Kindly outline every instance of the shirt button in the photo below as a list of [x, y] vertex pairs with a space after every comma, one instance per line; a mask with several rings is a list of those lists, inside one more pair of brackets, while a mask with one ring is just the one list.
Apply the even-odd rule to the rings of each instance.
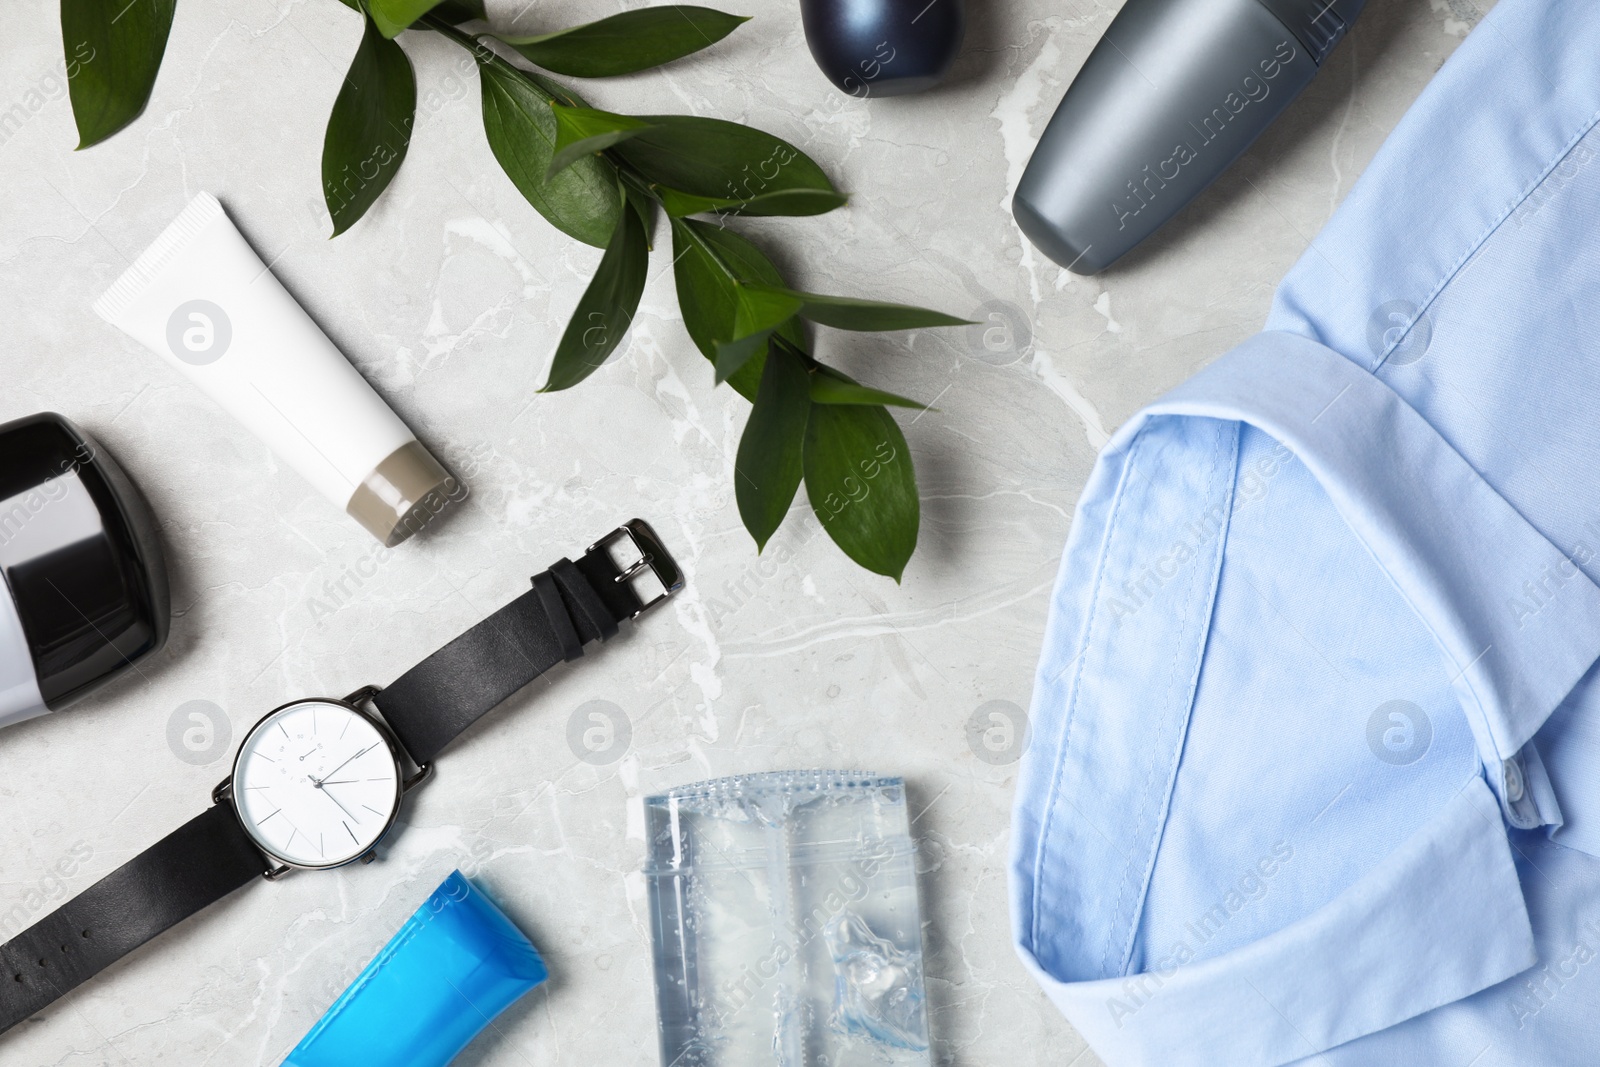
[[1505, 761], [1503, 765], [1504, 783], [1504, 791], [1507, 802], [1514, 804], [1521, 801], [1525, 794], [1525, 787], [1521, 767], [1515, 759]]

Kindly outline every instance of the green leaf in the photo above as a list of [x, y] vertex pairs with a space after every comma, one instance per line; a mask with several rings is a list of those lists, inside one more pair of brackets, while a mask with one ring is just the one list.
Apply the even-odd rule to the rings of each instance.
[[442, 4], [443, 0], [367, 0], [367, 8], [373, 20], [384, 37], [392, 38], [409, 27], [425, 14]]
[[543, 392], [563, 390], [577, 384], [594, 372], [617, 348], [627, 331], [636, 312], [647, 277], [649, 251], [641, 216], [636, 210], [622, 210], [612, 237], [598, 267], [558, 345]]
[[434, 14], [453, 25], [475, 20], [488, 20], [484, 0], [445, 0], [432, 10]]
[[889, 405], [928, 411], [927, 406], [913, 400], [880, 390], [861, 385], [842, 373], [820, 364], [811, 369], [808, 388], [810, 400], [817, 403], [843, 405]]
[[617, 168], [596, 155], [581, 159], [548, 179], [557, 133], [551, 105], [556, 98], [537, 80], [495, 56], [482, 52], [477, 54], [482, 91], [483, 122], [489, 145], [504, 171], [528, 201], [558, 229], [594, 247], [608, 247], [622, 209], [622, 199], [617, 192]]
[[592, 23], [538, 36], [499, 38], [536, 65], [560, 74], [577, 77], [606, 77], [642, 71], [686, 56], [718, 42], [748, 19], [699, 6], [667, 5], [623, 12]]
[[[672, 219], [674, 270], [678, 299], [687, 332], [705, 357], [714, 364], [717, 358], [717, 341], [733, 338], [736, 302], [735, 281], [782, 286], [783, 280], [776, 268], [756, 246], [735, 232], [696, 220]], [[764, 354], [759, 352], [727, 380], [746, 399], [754, 401], [761, 380]], [[807, 341], [800, 322], [791, 318], [776, 330], [776, 334], [803, 350]]]
[[574, 108], [588, 108], [588, 103], [569, 89], [559, 83], [552, 80], [537, 71], [524, 71], [506, 64], [507, 68], [515, 71], [531, 81], [549, 95], [554, 104]]
[[815, 162], [788, 142], [759, 130], [728, 121], [690, 116], [641, 116], [652, 128], [617, 146], [617, 153], [653, 183], [696, 197], [742, 201], [791, 190], [810, 190], [839, 195], [829, 179]]
[[638, 214], [646, 240], [647, 247], [650, 251], [654, 250], [653, 236], [655, 228], [655, 218], [656, 204], [654, 200], [640, 192], [630, 185], [624, 185], [627, 204]]
[[771, 330], [763, 330], [731, 341], [720, 341], [716, 342], [717, 354], [714, 368], [715, 380], [717, 384], [730, 380], [733, 375], [748, 365], [755, 356], [767, 354]]
[[783, 293], [802, 302], [801, 315], [809, 320], [835, 328], [854, 331], [891, 331], [928, 327], [967, 325], [969, 321], [935, 311], [911, 306], [800, 292], [783, 288]]
[[336, 237], [360, 219], [390, 183], [406, 155], [415, 113], [416, 85], [411, 62], [397, 43], [382, 36], [371, 18], [366, 18], [362, 40], [336, 99], [325, 134], [322, 158], [322, 179], [325, 198], [334, 227]]
[[174, 13], [176, 0], [61, 0], [60, 13], [69, 94], [82, 150], [108, 138], [132, 122], [146, 107], [160, 68]]
[[867, 569], [899, 581], [916, 545], [920, 522], [920, 507], [909, 449], [897, 425], [884, 407], [812, 404], [808, 420], [804, 454], [804, 480], [811, 507], [830, 536], [851, 559]]
[[[474, 20], [488, 20], [484, 0], [440, 0], [431, 10], [431, 14], [451, 25], [455, 25]], [[359, 11], [361, 9], [359, 0], [340, 0], [347, 6]]]
[[754, 216], [807, 216], [823, 214], [844, 205], [849, 200], [844, 194], [816, 189], [791, 189], [759, 194], [747, 199], [739, 199], [697, 196], [657, 184], [654, 188], [669, 216], [679, 217], [702, 213], [739, 214]]
[[648, 123], [641, 120], [588, 108], [569, 107], [561, 104], [551, 104], [556, 123], [557, 133], [553, 156], [547, 176], [553, 176], [579, 159], [599, 152], [650, 128]]
[[716, 343], [715, 376], [718, 384], [726, 380], [759, 352], [766, 349], [768, 339], [779, 326], [793, 317], [801, 303], [781, 291], [735, 283], [733, 338], [727, 341], [719, 339]]
[[761, 550], [781, 524], [790, 507], [803, 475], [803, 450], [811, 402], [808, 396], [807, 369], [798, 356], [779, 346], [769, 354], [751, 412], [742, 435], [735, 463], [736, 503], [745, 526]]
[[[732, 336], [735, 301], [734, 282], [709, 249], [710, 243], [705, 236], [690, 229], [694, 222], [669, 219], [673, 240], [673, 265], [678, 302], [686, 330], [704, 356], [714, 364], [717, 357], [717, 341]], [[764, 353], [752, 357], [739, 371], [730, 376], [729, 383], [748, 400], [754, 401], [760, 381]]]

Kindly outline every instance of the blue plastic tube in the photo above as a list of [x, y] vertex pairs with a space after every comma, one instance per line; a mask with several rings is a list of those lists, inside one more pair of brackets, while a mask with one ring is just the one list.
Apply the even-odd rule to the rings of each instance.
[[486, 897], [456, 870], [437, 888], [287, 1057], [284, 1067], [445, 1067], [503, 1010], [548, 977], [547, 968], [530, 940]]

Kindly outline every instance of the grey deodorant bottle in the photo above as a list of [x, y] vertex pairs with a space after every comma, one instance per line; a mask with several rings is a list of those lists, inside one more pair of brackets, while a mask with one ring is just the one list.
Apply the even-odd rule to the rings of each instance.
[[1087, 60], [1045, 130], [1020, 181], [1013, 202], [1014, 217], [1028, 238], [1056, 262], [1078, 274], [1093, 274], [1109, 266], [1165, 222], [1215, 180], [1302, 91], [1363, 8], [1366, 0], [1127, 0]]

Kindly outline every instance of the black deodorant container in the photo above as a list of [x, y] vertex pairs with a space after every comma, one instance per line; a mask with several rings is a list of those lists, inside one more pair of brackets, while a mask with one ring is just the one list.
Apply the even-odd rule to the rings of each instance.
[[1365, 5], [1365, 0], [1127, 0], [1085, 63], [1044, 132], [1021, 179], [1013, 201], [1014, 216], [1026, 236], [1050, 258], [1077, 274], [1093, 274], [1110, 265], [1179, 211], [1223, 172], [1306, 86]]
[[170, 611], [167, 577], [155, 523], [143, 497], [112, 458], [99, 445], [62, 416], [46, 412], [0, 425], [0, 727], [62, 708], [130, 670], [163, 646], [169, 633]]

